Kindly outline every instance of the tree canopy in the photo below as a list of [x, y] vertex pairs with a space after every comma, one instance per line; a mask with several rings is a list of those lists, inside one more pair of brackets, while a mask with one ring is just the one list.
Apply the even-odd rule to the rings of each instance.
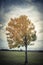
[[24, 46], [25, 45], [24, 42], [25, 35], [27, 39], [27, 44], [30, 44], [31, 41], [35, 41], [36, 39], [36, 33], [34, 24], [30, 21], [26, 15], [22, 15], [17, 18], [13, 18], [15, 19], [11, 18], [6, 27], [6, 31], [9, 31], [5, 34], [7, 35], [7, 39], [9, 47], [10, 48], [19, 47], [20, 45]]

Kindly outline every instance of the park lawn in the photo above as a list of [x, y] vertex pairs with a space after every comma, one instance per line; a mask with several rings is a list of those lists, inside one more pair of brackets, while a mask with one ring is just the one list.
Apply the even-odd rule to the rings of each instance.
[[[0, 51], [0, 65], [6, 65], [4, 64], [9, 65], [24, 65], [25, 59], [25, 52], [12, 51]], [[26, 65], [43, 65], [43, 52], [28, 52], [28, 64]]]

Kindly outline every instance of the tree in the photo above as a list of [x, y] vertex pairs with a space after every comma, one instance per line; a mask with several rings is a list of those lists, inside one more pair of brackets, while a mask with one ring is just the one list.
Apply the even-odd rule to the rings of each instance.
[[26, 15], [21, 15], [20, 17], [12, 19], [11, 17], [11, 19], [7, 25], [6, 27], [6, 31], [9, 31], [5, 34], [7, 35], [7, 39], [9, 47], [10, 48], [20, 47], [22, 45], [23, 47], [24, 45], [26, 50], [25, 53], [25, 63], [29, 62], [27, 60], [27, 45], [29, 45], [31, 41], [35, 41], [36, 39], [36, 33], [34, 24], [28, 19]]

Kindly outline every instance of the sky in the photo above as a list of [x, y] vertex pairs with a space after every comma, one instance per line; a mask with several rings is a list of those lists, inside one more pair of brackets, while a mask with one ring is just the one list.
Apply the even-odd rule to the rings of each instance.
[[[6, 33], [5, 35], [6, 31], [5, 28], [7, 24], [11, 17], [12, 18], [19, 17], [21, 15], [27, 15], [29, 19], [33, 22], [35, 26], [35, 30], [37, 31], [37, 40], [33, 42], [29, 43], [34, 45], [29, 45], [27, 49], [30, 50], [43, 50], [43, 0], [0, 0], [0, 49], [9, 49], [8, 44], [6, 37]], [[25, 47], [22, 47], [18, 48], [11, 48], [15, 50], [21, 50], [19, 49], [25, 50]]]

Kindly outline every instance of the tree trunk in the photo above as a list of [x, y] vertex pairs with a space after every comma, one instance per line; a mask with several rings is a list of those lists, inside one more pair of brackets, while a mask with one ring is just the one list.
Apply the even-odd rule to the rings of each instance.
[[25, 36], [25, 65], [28, 63], [27, 54], [27, 40]]

